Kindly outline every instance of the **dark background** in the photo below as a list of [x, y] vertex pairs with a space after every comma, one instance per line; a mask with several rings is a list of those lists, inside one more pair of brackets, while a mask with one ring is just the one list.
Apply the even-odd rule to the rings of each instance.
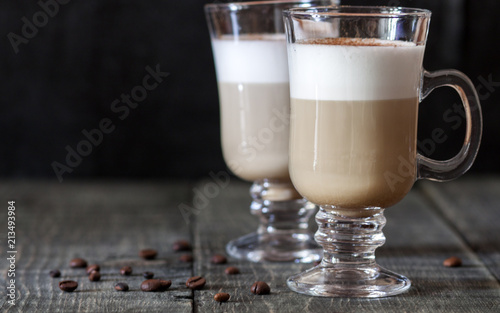
[[[61, 0], [57, 13], [45, 20], [37, 13], [43, 10], [39, 2], [0, 0], [0, 27], [2, 39], [0, 54], [0, 177], [56, 177], [53, 166], [54, 162], [67, 165], [67, 148], [74, 149], [85, 139], [82, 131], [98, 128], [101, 119], [110, 118], [114, 127], [89, 153], [62, 175], [63, 179], [124, 177], [129, 178], [193, 178], [205, 176], [211, 172], [226, 169], [220, 149], [218, 98], [209, 37], [202, 6], [208, 1], [194, 0], [171, 1], [85, 0]], [[482, 98], [484, 129], [482, 146], [472, 172], [500, 172], [497, 138], [500, 134], [499, 109], [500, 85], [500, 48], [498, 43], [500, 2], [496, 0], [474, 0], [368, 1], [344, 0], [342, 4], [396, 5], [426, 8], [433, 12], [424, 66], [428, 70], [455, 68], [467, 74], [478, 88]], [[427, 155], [439, 159], [449, 158], [459, 151], [464, 135], [464, 127], [454, 128], [462, 119], [454, 119], [453, 123], [444, 117], [454, 103], [460, 104], [459, 98], [451, 88], [440, 88], [423, 102], [420, 109], [419, 138]], [[111, 104], [123, 94], [130, 94], [148, 73], [146, 67], [156, 68], [170, 74], [121, 121], [121, 113], [113, 112]], [[21, 36], [26, 19], [32, 22], [34, 17], [39, 17], [38, 32], [19, 45], [16, 53], [10, 39], [14, 34]], [[438, 143], [432, 140], [432, 131], [443, 128], [448, 139]], [[492, 86], [484, 86], [490, 80]]]

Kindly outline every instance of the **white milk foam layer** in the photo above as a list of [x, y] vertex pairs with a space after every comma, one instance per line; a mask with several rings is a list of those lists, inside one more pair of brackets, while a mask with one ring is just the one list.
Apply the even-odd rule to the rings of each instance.
[[[288, 45], [291, 97], [298, 99], [331, 100], [375, 100], [398, 99], [417, 97], [419, 93], [423, 57], [425, 47], [403, 42], [396, 45], [392, 40], [389, 45], [368, 46], [364, 45], [340, 45], [297, 43]], [[384, 41], [376, 40], [380, 44], [384, 44]]]
[[270, 34], [267, 35], [240, 36], [237, 41], [233, 36], [227, 36], [220, 39], [213, 39], [212, 44], [218, 81], [228, 83], [284, 83], [289, 81], [287, 58], [286, 43], [284, 34]]

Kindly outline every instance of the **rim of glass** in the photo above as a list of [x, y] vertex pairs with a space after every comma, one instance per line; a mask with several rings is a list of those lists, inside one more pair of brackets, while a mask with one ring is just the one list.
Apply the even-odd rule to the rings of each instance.
[[320, 6], [304, 8], [290, 8], [283, 11], [284, 15], [303, 16], [328, 16], [339, 17], [343, 16], [350, 17], [369, 17], [392, 18], [410, 16], [431, 17], [431, 11], [426, 9], [403, 7], [381, 6], [356, 6], [342, 5], [340, 6]]
[[266, 1], [250, 1], [240, 2], [218, 3], [210, 3], [204, 5], [205, 10], [224, 10], [235, 11], [240, 10], [247, 7], [253, 7], [261, 5], [268, 5], [291, 4], [296, 4], [301, 3], [305, 4], [319, 2], [322, 0], [268, 0]]

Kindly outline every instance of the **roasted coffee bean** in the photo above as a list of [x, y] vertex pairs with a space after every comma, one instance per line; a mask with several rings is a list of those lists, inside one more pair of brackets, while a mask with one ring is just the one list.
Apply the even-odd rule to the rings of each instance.
[[101, 277], [101, 275], [99, 271], [92, 271], [89, 275], [89, 280], [92, 281], [99, 281]]
[[116, 284], [114, 288], [116, 289], [114, 290], [121, 291], [128, 291], [129, 289], [129, 288], [128, 284], [127, 284], [123, 282], [120, 282]]
[[185, 254], [180, 256], [179, 260], [186, 263], [190, 263], [193, 262], [193, 258], [192, 255], [188, 254]]
[[225, 273], [229, 275], [233, 275], [238, 274], [240, 273], [239, 269], [236, 267], [228, 267], [225, 269]]
[[143, 272], [143, 277], [147, 279], [150, 279], [154, 277], [154, 273], [152, 272], [147, 271]]
[[224, 293], [220, 292], [222, 293], [218, 293], [214, 296], [214, 300], [218, 302], [226, 302], [230, 299], [230, 295], [228, 293]]
[[216, 254], [212, 256], [211, 261], [214, 264], [225, 264], [227, 263], [227, 259], [224, 255]]
[[164, 291], [168, 289], [171, 285], [171, 281], [169, 280], [151, 279], [150, 279], [143, 281], [141, 284], [141, 290], [147, 292], [151, 292]]
[[154, 259], [157, 255], [157, 251], [153, 249], [144, 249], [139, 252], [139, 256], [144, 259], [149, 260]]
[[191, 251], [191, 246], [189, 242], [185, 240], [177, 240], [173, 245], [173, 250], [176, 251]]
[[75, 281], [69, 280], [65, 280], [67, 281], [63, 281], [59, 282], [59, 288], [63, 291], [67, 292], [71, 292], [75, 290], [78, 286], [78, 283]]
[[200, 276], [195, 276], [190, 278], [189, 278], [186, 283], [186, 286], [191, 289], [194, 290], [198, 290], [203, 288], [206, 283], [206, 279]]
[[92, 271], [100, 271], [100, 266], [96, 264], [91, 265], [87, 266], [86, 271], [89, 276]]
[[54, 278], [60, 277], [61, 276], [61, 272], [60, 271], [56, 269], [57, 270], [51, 270], [49, 273], [50, 276]]
[[315, 261], [313, 264], [313, 266], [317, 266], [321, 264], [321, 261]]
[[132, 268], [129, 266], [123, 266], [120, 270], [120, 274], [126, 276], [128, 276], [132, 274]]
[[257, 295], [265, 295], [270, 293], [270, 288], [268, 284], [262, 281], [258, 281], [254, 283], [251, 288], [251, 292]]
[[447, 267], [458, 267], [462, 265], [462, 260], [459, 258], [455, 256], [453, 256], [443, 261], [443, 265]]
[[87, 261], [81, 258], [75, 258], [70, 261], [70, 267], [73, 268], [85, 268], [87, 265]]

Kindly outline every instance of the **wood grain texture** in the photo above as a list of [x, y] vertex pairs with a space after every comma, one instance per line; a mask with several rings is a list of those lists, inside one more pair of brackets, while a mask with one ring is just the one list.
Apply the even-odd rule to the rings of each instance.
[[500, 282], [500, 178], [492, 176], [484, 176], [482, 177], [474, 177], [466, 179], [459, 179], [455, 181], [443, 184], [426, 182], [422, 186], [425, 192], [435, 204], [446, 221], [458, 232], [477, 254], [494, 275]]
[[[110, 183], [41, 183], [1, 184], [1, 220], [6, 221], [7, 200], [16, 200], [16, 218], [18, 222], [16, 230], [17, 247], [16, 278], [17, 298], [15, 308], [2, 301], [0, 311], [5, 312], [166, 312], [192, 312], [192, 293], [183, 286], [185, 280], [191, 276], [191, 265], [177, 262], [178, 257], [171, 249], [172, 242], [180, 238], [189, 239], [189, 227], [183, 221], [177, 205], [184, 201], [189, 203], [189, 190], [186, 184]], [[140, 291], [140, 284], [144, 279], [140, 273], [147, 270], [154, 272], [156, 277], [170, 279], [174, 282], [168, 292], [148, 293]], [[90, 263], [97, 263], [101, 265], [102, 280], [98, 282], [89, 282], [84, 269], [69, 269], [69, 261], [75, 257], [83, 257]], [[66, 279], [76, 280], [80, 285], [74, 293], [64, 293], [58, 287], [58, 282]], [[139, 258], [138, 251], [144, 248], [155, 248], [159, 253], [156, 260], [146, 261]], [[114, 290], [114, 286], [119, 281], [128, 282], [131, 291], [122, 293]], [[6, 260], [3, 252], [0, 266], [2, 274], [0, 286], [5, 286]], [[128, 277], [120, 276], [119, 269], [125, 265], [132, 266], [134, 273]], [[51, 278], [47, 273], [56, 267], [62, 271], [61, 278]], [[0, 233], [4, 237], [5, 229], [1, 229]], [[2, 252], [6, 246], [2, 239]], [[2, 223], [2, 228], [6, 228], [6, 224]]]
[[[407, 276], [412, 280], [412, 286], [408, 293], [394, 297], [370, 300], [366, 299], [324, 298], [310, 297], [294, 293], [286, 287], [286, 277], [310, 267], [310, 265], [265, 263], [259, 264], [239, 261], [231, 259], [228, 265], [215, 265], [210, 263], [210, 255], [224, 252], [225, 245], [229, 240], [255, 230], [257, 226], [257, 219], [250, 215], [248, 206], [250, 202], [248, 192], [249, 184], [232, 182], [229, 186], [221, 190], [219, 195], [211, 199], [209, 207], [197, 216], [194, 231], [196, 250], [195, 274], [207, 277], [206, 289], [195, 292], [195, 312], [457, 312], [499, 312], [500, 286], [481, 261], [452, 229], [433, 212], [432, 205], [424, 199], [417, 190], [412, 191], [401, 203], [385, 211], [388, 221], [385, 231], [387, 243], [377, 251], [378, 262], [383, 266]], [[271, 295], [257, 296], [250, 293], [250, 287], [257, 279], [268, 282], [272, 290]], [[452, 254], [463, 258], [464, 266], [459, 268], [444, 268], [441, 263]], [[231, 294], [230, 301], [221, 305], [212, 299], [219, 290]], [[240, 267], [241, 275], [229, 276], [224, 274], [224, 268], [230, 265]]]
[[[386, 244], [377, 250], [377, 259], [382, 266], [407, 276], [413, 281], [408, 293], [393, 297], [378, 299], [317, 298], [300, 295], [289, 290], [285, 282], [287, 277], [311, 266], [306, 264], [268, 263], [258, 264], [230, 259], [226, 265], [210, 264], [210, 257], [216, 253], [225, 253], [225, 245], [229, 240], [256, 230], [258, 219], [250, 214], [249, 184], [231, 178], [229, 186], [213, 185], [211, 180], [192, 185], [185, 182], [162, 183], [156, 182], [72, 182], [60, 184], [43, 182], [0, 182], [0, 312], [9, 312], [500, 312], [500, 285], [498, 281], [498, 257], [500, 249], [496, 227], [500, 218], [500, 178], [465, 179], [445, 184], [419, 184], [400, 204], [386, 210], [387, 224], [384, 230], [387, 240]], [[6, 256], [6, 209], [8, 200], [16, 200], [16, 235], [17, 243], [16, 280], [17, 298], [15, 308], [5, 302], [7, 261]], [[159, 293], [144, 293], [138, 289], [143, 279], [140, 273], [146, 270], [154, 271], [157, 277], [170, 279], [174, 282], [168, 291]], [[89, 282], [83, 270], [69, 268], [68, 263], [75, 256], [102, 265], [102, 282]], [[183, 253], [171, 251], [172, 243], [178, 239], [187, 239], [193, 242], [195, 260], [193, 264], [179, 263], [178, 258]], [[185, 281], [193, 275], [203, 275], [208, 281], [203, 290], [193, 292], [185, 288]], [[250, 293], [250, 286], [258, 279], [268, 282], [272, 290], [271, 295], [257, 296]], [[56, 284], [63, 279], [77, 280], [81, 285], [74, 293], [62, 293]], [[158, 259], [151, 261], [141, 260], [136, 253], [143, 248], [156, 248], [159, 252]], [[453, 254], [463, 259], [463, 267], [446, 269], [441, 262]], [[123, 294], [112, 288], [117, 281], [126, 281], [132, 290]], [[212, 299], [220, 290], [231, 295], [229, 302], [220, 304]], [[120, 276], [118, 272], [122, 265], [131, 265], [135, 271], [131, 277]], [[238, 266], [242, 274], [229, 276], [223, 272], [227, 266]], [[187, 223], [179, 208], [181, 204], [192, 209]], [[47, 273], [56, 267], [62, 271], [61, 279], [53, 279]]]

